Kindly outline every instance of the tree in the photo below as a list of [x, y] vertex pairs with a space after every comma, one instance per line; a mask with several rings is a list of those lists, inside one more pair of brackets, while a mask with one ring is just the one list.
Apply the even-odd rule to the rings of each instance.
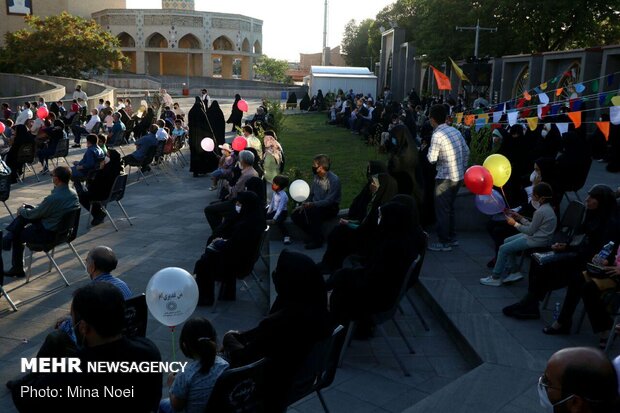
[[345, 61], [349, 66], [364, 67], [369, 67], [370, 70], [374, 70], [374, 63], [379, 60], [380, 40], [381, 35], [373, 19], [365, 19], [358, 25], [355, 20], [351, 20], [346, 24], [343, 39], [341, 44]]
[[291, 78], [285, 74], [289, 68], [287, 61], [270, 58], [263, 54], [256, 63], [255, 68], [255, 74], [265, 80], [283, 83], [291, 83]]
[[28, 28], [5, 34], [5, 47], [0, 50], [0, 71], [19, 73], [46, 74], [74, 77], [80, 77], [83, 72], [99, 72], [120, 65], [125, 64], [129, 61], [120, 51], [118, 39], [106, 31], [93, 20], [79, 17], [64, 12], [60, 15], [50, 16], [43, 19], [37, 16], [29, 15], [25, 17]]

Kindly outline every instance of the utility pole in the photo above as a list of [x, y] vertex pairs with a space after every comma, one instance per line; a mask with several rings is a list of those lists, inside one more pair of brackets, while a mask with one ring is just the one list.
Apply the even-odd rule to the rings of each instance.
[[329, 54], [330, 52], [327, 45], [327, 41], [328, 19], [328, 0], [325, 0], [324, 5], [324, 20], [323, 39], [322, 60], [321, 64], [324, 66], [330, 65], [330, 58]]
[[477, 21], [477, 25], [474, 27], [468, 27], [456, 26], [456, 30], [458, 31], [471, 30], [475, 30], [475, 43], [474, 56], [477, 60], [478, 57], [479, 45], [479, 36], [481, 29], [482, 31], [497, 32], [497, 28], [488, 28], [480, 27], [479, 22], [479, 18]]

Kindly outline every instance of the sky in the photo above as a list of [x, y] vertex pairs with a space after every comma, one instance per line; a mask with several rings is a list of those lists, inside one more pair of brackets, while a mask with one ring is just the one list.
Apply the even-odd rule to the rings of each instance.
[[[195, 0], [196, 11], [207, 11], [240, 14], [263, 20], [263, 53], [270, 57], [292, 61], [299, 61], [299, 53], [318, 53], [322, 50], [324, 0], [237, 0], [221, 1]], [[354, 19], [358, 22], [367, 18], [374, 18], [381, 9], [396, 0], [329, 0], [328, 25], [328, 46], [332, 48], [340, 44], [345, 26], [349, 20]], [[161, 8], [161, 2], [157, 0], [126, 0], [128, 8]]]

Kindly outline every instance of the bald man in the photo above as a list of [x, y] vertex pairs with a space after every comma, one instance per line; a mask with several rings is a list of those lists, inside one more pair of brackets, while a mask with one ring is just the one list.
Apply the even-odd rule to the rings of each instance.
[[544, 374], [539, 378], [538, 389], [541, 404], [548, 412], [563, 413], [605, 413], [618, 411], [618, 380], [613, 365], [603, 352], [594, 348], [577, 347], [573, 348], [566, 348], [554, 353], [548, 361]]
[[110, 283], [118, 288], [126, 299], [130, 298], [132, 294], [131, 290], [124, 281], [112, 275], [111, 272], [117, 267], [118, 261], [114, 252], [112, 249], [106, 246], [97, 246], [89, 251], [86, 261], [87, 271], [90, 277], [93, 282], [106, 282]]

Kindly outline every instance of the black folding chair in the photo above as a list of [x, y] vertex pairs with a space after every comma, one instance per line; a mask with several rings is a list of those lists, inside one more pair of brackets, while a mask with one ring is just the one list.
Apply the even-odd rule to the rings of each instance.
[[123, 156], [125, 156], [124, 149], [123, 151], [122, 145], [126, 145], [129, 143], [128, 142], [125, 135], [125, 131], [121, 130], [112, 135], [112, 136], [106, 143], [106, 147], [109, 149], [119, 149]]
[[63, 138], [58, 141], [55, 152], [49, 159], [53, 165], [55, 160], [55, 166], [58, 167], [59, 165], [58, 159], [62, 158], [68, 166], [71, 166], [66, 158], [69, 153], [69, 143], [70, 143], [68, 138]]
[[266, 359], [262, 359], [249, 365], [226, 370], [218, 379], [214, 387], [204, 412], [231, 413], [265, 413], [265, 397], [268, 384], [265, 379], [265, 375]]
[[148, 310], [146, 302], [146, 297], [144, 293], [128, 298], [125, 302], [125, 325], [122, 331], [123, 335], [129, 338], [136, 337], [145, 337], [147, 328], [148, 316]]
[[54, 252], [56, 247], [66, 243], [71, 249], [80, 262], [86, 272], [86, 265], [72, 244], [76, 237], [78, 232], [81, 209], [79, 208], [64, 214], [57, 229], [53, 240], [47, 243], [27, 243], [26, 245], [31, 252], [29, 262], [26, 283], [30, 282], [34, 252], [44, 252], [50, 260], [50, 264], [48, 268], [48, 273], [51, 272], [52, 265], [54, 266], [67, 286], [71, 285], [54, 259]]
[[[409, 372], [402, 360], [390, 342], [386, 332], [383, 326], [384, 323], [391, 320], [394, 324], [399, 334], [403, 339], [409, 350], [410, 354], [416, 353], [395, 318], [399, 305], [407, 291], [409, 286], [409, 282], [420, 263], [420, 258], [419, 254], [411, 264], [403, 280], [402, 286], [396, 299], [391, 308], [386, 311], [376, 313], [371, 315], [371, 319], [376, 326], [377, 330], [383, 338], [386, 344], [397, 361], [405, 376], [410, 376]], [[346, 337], [341, 351], [339, 365], [342, 365], [346, 348], [348, 347], [351, 341], [357, 322], [352, 320], [349, 325]]]
[[15, 303], [12, 300], [4, 288], [4, 274], [0, 275], [0, 296], [4, 296], [13, 310], [13, 311], [17, 311], [17, 307]]
[[11, 178], [10, 174], [0, 174], [0, 199], [9, 213], [11, 218], [14, 219], [14, 217], [6, 202], [9, 198], [10, 194]]
[[331, 336], [316, 343], [311, 351], [308, 355], [302, 367], [292, 380], [292, 386], [288, 401], [289, 406], [309, 395], [316, 392], [325, 413], [330, 413], [321, 391], [331, 385], [335, 377], [344, 334], [344, 326], [338, 325], [334, 330]]
[[18, 149], [17, 158], [17, 164], [24, 164], [25, 167], [21, 179], [18, 175], [18, 177], [22, 183], [25, 178], [27, 169], [31, 170], [35, 176], [38, 182], [40, 182], [38, 175], [33, 165], [35, 157], [35, 147], [34, 143], [28, 143], [23, 145]]
[[[150, 167], [151, 163], [152, 163], [156, 153], [157, 146], [153, 146], [148, 149], [144, 159], [142, 162], [130, 163], [125, 162], [129, 167], [128, 174], [128, 178], [130, 174], [132, 166], [137, 167], [140, 175], [137, 180], [138, 181], [140, 180], [140, 176], [144, 177], [144, 182], [149, 186], [146, 175], [141, 170], [147, 167], [151, 168]], [[159, 183], [157, 175], [153, 171], [153, 174]]]
[[96, 201], [97, 200], [91, 201], [90, 215], [92, 215], [92, 204], [98, 204], [106, 215], [107, 215], [114, 227], [117, 232], [118, 228], [107, 208], [108, 203], [112, 202], [116, 202], [125, 216], [128, 221], [130, 225], [133, 225], [130, 218], [120, 201], [123, 199], [128, 179], [128, 175], [122, 174], [117, 176], [112, 187], [109, 195], [107, 199]]

